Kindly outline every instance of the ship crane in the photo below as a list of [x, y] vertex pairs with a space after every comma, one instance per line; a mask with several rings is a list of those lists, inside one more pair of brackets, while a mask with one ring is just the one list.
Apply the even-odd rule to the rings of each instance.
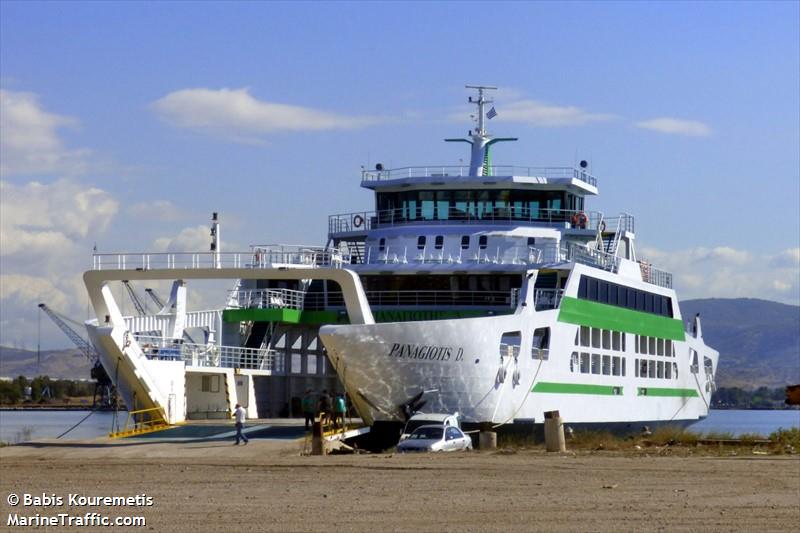
[[77, 333], [68, 323], [69, 322], [81, 328], [81, 324], [51, 309], [44, 303], [40, 303], [39, 307], [70, 339], [76, 346], [89, 360], [92, 364], [91, 376], [95, 381], [95, 389], [93, 403], [96, 406], [99, 392], [100, 405], [105, 406], [111, 405], [113, 394], [113, 388], [111, 380], [99, 360], [99, 356], [96, 350], [92, 344]]
[[145, 288], [145, 291], [153, 301], [156, 305], [159, 310], [163, 309], [164, 307], [164, 303], [155, 292], [154, 289], [150, 288]]
[[147, 314], [144, 304], [139, 298], [133, 288], [129, 280], [122, 280], [122, 284], [124, 285], [135, 308], [139, 316], [143, 316]]

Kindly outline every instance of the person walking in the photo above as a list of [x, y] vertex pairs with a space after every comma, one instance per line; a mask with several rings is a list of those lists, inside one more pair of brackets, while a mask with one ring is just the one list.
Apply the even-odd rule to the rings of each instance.
[[334, 428], [339, 427], [344, 428], [345, 421], [346, 405], [345, 397], [343, 393], [337, 394], [333, 403], [334, 423]]
[[305, 419], [305, 430], [308, 431], [313, 424], [315, 416], [315, 409], [316, 405], [314, 399], [311, 389], [307, 389], [305, 395], [302, 400], [302, 407]]
[[240, 441], [243, 441], [246, 446], [249, 440], [243, 432], [244, 424], [246, 417], [246, 411], [241, 405], [237, 403], [234, 411], [233, 416], [235, 420], [236, 434], [235, 441], [235, 445], [239, 445]]
[[320, 416], [320, 420], [324, 426], [328, 422], [331, 420], [331, 402], [330, 397], [327, 390], [323, 390], [321, 395], [319, 399], [318, 409]]

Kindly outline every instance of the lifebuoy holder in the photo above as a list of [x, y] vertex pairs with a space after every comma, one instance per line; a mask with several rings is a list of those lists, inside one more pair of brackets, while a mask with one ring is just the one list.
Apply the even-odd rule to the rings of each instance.
[[355, 215], [352, 220], [354, 228], [360, 228], [364, 223], [364, 218], [360, 215]]

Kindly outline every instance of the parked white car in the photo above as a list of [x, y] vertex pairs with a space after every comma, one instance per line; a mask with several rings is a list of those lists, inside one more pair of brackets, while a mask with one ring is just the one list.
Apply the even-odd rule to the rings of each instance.
[[408, 438], [411, 433], [416, 429], [425, 425], [439, 425], [445, 427], [453, 426], [460, 429], [460, 414], [457, 412], [453, 414], [441, 413], [418, 413], [409, 418], [401, 435], [400, 442]]
[[408, 438], [400, 442], [397, 447], [397, 452], [433, 452], [448, 451], [471, 450], [472, 446], [471, 438], [462, 432], [459, 428], [454, 426], [432, 425], [425, 425], [417, 428], [410, 434]]

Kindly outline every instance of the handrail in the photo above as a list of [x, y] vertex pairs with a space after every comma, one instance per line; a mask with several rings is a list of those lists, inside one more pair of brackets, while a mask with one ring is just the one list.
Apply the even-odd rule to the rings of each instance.
[[473, 177], [490, 178], [494, 176], [521, 176], [557, 179], [570, 178], [581, 180], [593, 186], [597, 185], [596, 177], [579, 168], [571, 167], [539, 167], [504, 165], [496, 165], [487, 167], [489, 171], [487, 176], [469, 176], [470, 169], [469, 165], [451, 166], [434, 165], [430, 166], [415, 166], [373, 171], [369, 170], [362, 170], [362, 182], [368, 182], [420, 177], [440, 178], [451, 177]]
[[230, 297], [242, 308], [283, 309], [293, 309], [302, 310], [304, 306], [305, 291], [286, 289], [255, 289], [253, 290], [238, 290], [230, 292]]
[[189, 366], [253, 369], [270, 371], [279, 373], [283, 372], [283, 360], [275, 350], [264, 348], [251, 348], [235, 346], [221, 346], [214, 344], [201, 344], [181, 342], [147, 335], [134, 335], [146, 357], [156, 359], [183, 360]]
[[[512, 289], [508, 291], [449, 291], [445, 290], [397, 291], [364, 291], [371, 306], [477, 306], [516, 307], [518, 296], [518, 289]], [[307, 293], [305, 297], [305, 310], [321, 310], [327, 308], [344, 307], [344, 300], [341, 292], [335, 291], [326, 293]]]
[[542, 310], [555, 309], [559, 307], [564, 291], [563, 289], [534, 289], [534, 299], [535, 309], [538, 311]]
[[241, 268], [269, 269], [284, 266], [289, 266], [295, 268], [340, 267], [349, 260], [337, 250], [326, 250], [322, 248], [295, 247], [291, 248], [282, 246], [275, 248], [255, 246], [251, 252], [211, 252], [115, 253], [93, 254], [93, 270], [140, 270], [163, 269], [175, 270], [182, 269]]
[[[531, 209], [527, 207], [494, 207], [490, 210], [480, 211], [474, 203], [465, 210], [454, 207], [448, 207], [446, 213], [440, 210], [425, 212], [419, 207], [413, 212], [406, 208], [402, 208], [374, 211], [361, 211], [328, 215], [328, 235], [355, 232], [363, 233], [374, 229], [413, 224], [458, 224], [469, 223], [482, 224], [511, 223], [545, 224], [574, 229], [597, 231], [603, 216], [601, 212], [557, 209]], [[586, 217], [579, 217], [582, 212]], [[605, 220], [611, 222], [614, 218]]]

